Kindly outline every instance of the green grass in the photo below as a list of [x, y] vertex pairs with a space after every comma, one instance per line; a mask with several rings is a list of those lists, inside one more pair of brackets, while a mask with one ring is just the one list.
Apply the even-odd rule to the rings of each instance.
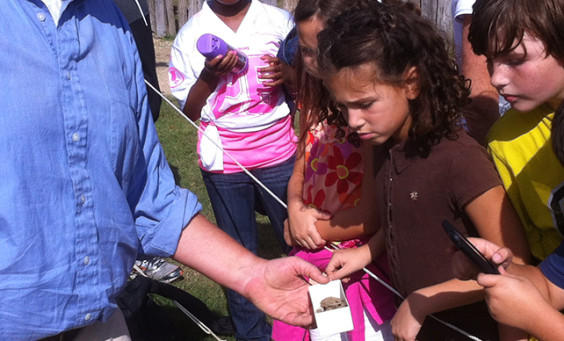
[[[175, 176], [176, 182], [181, 186], [189, 189], [197, 195], [203, 206], [203, 214], [215, 223], [213, 213], [201, 175], [197, 160], [196, 148], [197, 138], [197, 131], [185, 118], [181, 116], [164, 101], [159, 118], [156, 124], [159, 137], [169, 164]], [[183, 266], [185, 280], [174, 282], [175, 285], [203, 301], [211, 310], [221, 315], [228, 315], [228, 311], [225, 296], [223, 290], [220, 286], [194, 270]], [[212, 341], [216, 339], [207, 335], [186, 316], [170, 301], [160, 297], [154, 298], [167, 312], [179, 330], [185, 334], [187, 340], [196, 340]], [[257, 221], [259, 225], [259, 255], [269, 259], [281, 256], [281, 251], [267, 218], [257, 214]], [[220, 337], [226, 340], [236, 340], [231, 337]]]

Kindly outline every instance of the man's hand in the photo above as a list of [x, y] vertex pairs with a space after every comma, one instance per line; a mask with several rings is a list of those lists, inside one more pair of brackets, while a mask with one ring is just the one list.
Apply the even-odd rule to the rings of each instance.
[[308, 294], [308, 288], [309, 284], [305, 281], [310, 278], [317, 283], [327, 283], [330, 279], [323, 275], [320, 270], [311, 264], [303, 260], [296, 257], [287, 257], [263, 262], [261, 266], [253, 269], [255, 276], [248, 281], [243, 294], [250, 299], [258, 308], [274, 318], [293, 325], [308, 327], [313, 324], [313, 312]]

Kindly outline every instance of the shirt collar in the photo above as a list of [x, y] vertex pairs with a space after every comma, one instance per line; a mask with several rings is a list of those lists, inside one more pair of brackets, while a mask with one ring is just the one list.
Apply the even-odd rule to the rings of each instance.
[[419, 159], [419, 155], [408, 156], [405, 150], [406, 142], [402, 142], [402, 143], [391, 146], [387, 146], [388, 151], [390, 156], [391, 163], [394, 168], [395, 172], [399, 174], [406, 169], [412, 164]]

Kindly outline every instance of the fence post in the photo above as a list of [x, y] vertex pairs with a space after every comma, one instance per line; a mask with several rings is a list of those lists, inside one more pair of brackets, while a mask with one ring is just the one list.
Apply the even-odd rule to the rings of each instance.
[[277, 6], [277, 0], [259, 0], [262, 2], [269, 5], [276, 6]]
[[156, 24], [157, 20], [155, 14], [155, 0], [148, 0], [147, 2], [149, 11], [151, 26], [151, 28], [152, 32], [156, 32]]
[[452, 0], [421, 0], [420, 4], [423, 16], [434, 22], [437, 27], [443, 31], [443, 32], [451, 44], [453, 40], [452, 9]]
[[159, 37], [164, 37], [166, 34], [166, 23], [167, 25], [166, 14], [165, 5], [163, 0], [155, 0], [155, 7], [156, 29], [156, 35]]
[[202, 9], [203, 1], [201, 0], [186, 0], [189, 1], [189, 9], [188, 18], [190, 18], [195, 14], [200, 11], [201, 7]]
[[292, 13], [294, 10], [297, 4], [298, 0], [284, 0], [283, 8]]
[[165, 4], [166, 13], [167, 25], [167, 31], [166, 33], [171, 36], [173, 36], [177, 33], [175, 16], [174, 13], [173, 1], [171, 0], [164, 0]]
[[178, 0], [178, 11], [177, 15], [178, 21], [178, 31], [188, 20], [190, 14], [190, 17], [192, 13], [189, 13], [188, 2], [188, 0]]

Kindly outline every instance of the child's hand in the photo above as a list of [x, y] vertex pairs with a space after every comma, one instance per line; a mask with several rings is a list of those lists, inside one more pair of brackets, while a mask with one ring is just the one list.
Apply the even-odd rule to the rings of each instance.
[[324, 246], [326, 242], [319, 234], [315, 225], [315, 222], [319, 220], [329, 220], [331, 215], [311, 207], [308, 207], [302, 203], [298, 205], [288, 205], [288, 212], [289, 216], [288, 221], [288, 233], [286, 233], [290, 239], [291, 243], [286, 242], [292, 246], [299, 246], [310, 249], [316, 249]]
[[492, 275], [480, 274], [477, 282], [485, 288], [487, 306], [493, 318], [502, 323], [528, 330], [532, 329], [529, 324], [540, 316], [544, 316], [540, 312], [546, 309], [552, 310], [552, 307], [546, 302], [541, 293], [533, 283], [528, 279], [524, 277], [511, 275], [502, 270], [502, 275]]
[[238, 60], [237, 52], [233, 51], [229, 51], [225, 56], [220, 56], [222, 55], [217, 56], [211, 60], [206, 60], [205, 64], [204, 69], [207, 73], [215, 77], [219, 78], [230, 72], [236, 64]]
[[[513, 256], [512, 252], [507, 248], [502, 248], [495, 244], [480, 238], [469, 238], [470, 242], [483, 253], [486, 258], [490, 260], [495, 264], [504, 268], [507, 268], [511, 263]], [[455, 275], [458, 279], [465, 280], [474, 279], [480, 273], [480, 269], [466, 256], [461, 251], [455, 250], [454, 253], [451, 265]]]
[[325, 270], [325, 272], [332, 280], [341, 279], [346, 283], [350, 278], [345, 278], [353, 273], [362, 269], [369, 264], [372, 260], [370, 251], [367, 245], [364, 245], [358, 248], [335, 250], [333, 255]]
[[261, 79], [270, 80], [265, 82], [262, 84], [266, 86], [273, 87], [278, 86], [284, 83], [283, 70], [282, 63], [279, 58], [268, 55], [264, 55], [260, 58], [266, 63], [270, 65], [259, 69], [259, 78]]
[[416, 337], [420, 330], [426, 316], [426, 314], [417, 312], [415, 308], [417, 307], [411, 303], [408, 297], [399, 307], [391, 322], [392, 332], [396, 341], [409, 341], [416, 340]]

